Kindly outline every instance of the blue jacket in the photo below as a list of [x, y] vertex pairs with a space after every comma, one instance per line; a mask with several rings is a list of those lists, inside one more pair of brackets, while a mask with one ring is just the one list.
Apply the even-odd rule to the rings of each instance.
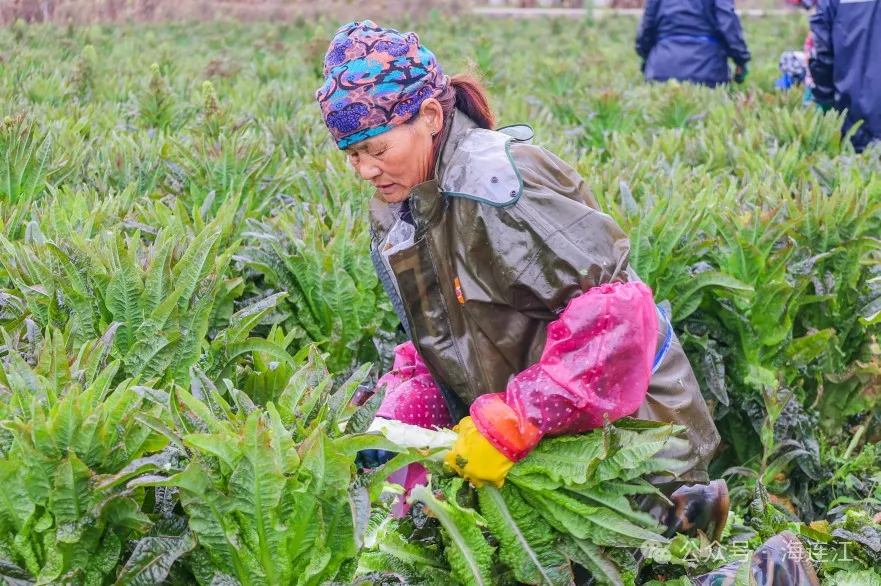
[[810, 19], [814, 38], [814, 51], [809, 64], [814, 82], [813, 96], [817, 103], [833, 107], [839, 111], [847, 110], [843, 132], [848, 133], [853, 125], [862, 120], [863, 124], [851, 139], [857, 151], [862, 151], [871, 141], [881, 139], [881, 0], [820, 0], [816, 14]]
[[734, 0], [648, 0], [636, 39], [636, 51], [644, 60], [644, 73], [647, 80], [660, 81], [674, 79], [713, 86], [731, 81], [727, 59], [732, 59], [737, 65], [744, 65], [752, 58], [744, 40], [739, 18], [735, 12]]

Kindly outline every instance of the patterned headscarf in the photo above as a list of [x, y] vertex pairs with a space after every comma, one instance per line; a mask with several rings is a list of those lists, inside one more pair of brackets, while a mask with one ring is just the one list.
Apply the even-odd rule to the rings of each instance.
[[326, 125], [340, 149], [382, 133], [407, 122], [416, 115], [425, 99], [438, 97], [449, 82], [432, 52], [420, 45], [417, 35], [379, 27], [371, 20], [346, 24], [337, 31], [325, 56], [324, 67], [325, 82], [316, 95]]

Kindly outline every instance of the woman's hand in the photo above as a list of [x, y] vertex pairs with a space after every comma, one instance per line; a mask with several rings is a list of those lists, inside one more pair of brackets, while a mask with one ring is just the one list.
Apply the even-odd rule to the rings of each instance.
[[513, 463], [489, 442], [477, 429], [471, 417], [467, 415], [454, 429], [459, 435], [455, 445], [445, 458], [445, 462], [458, 474], [479, 488], [488, 483], [498, 488], [504, 484], [504, 480]]

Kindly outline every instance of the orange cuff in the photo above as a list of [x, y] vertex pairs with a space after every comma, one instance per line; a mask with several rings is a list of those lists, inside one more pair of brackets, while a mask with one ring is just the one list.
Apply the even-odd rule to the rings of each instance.
[[513, 409], [504, 402], [505, 393], [498, 393], [480, 396], [472, 405], [470, 409], [470, 414], [478, 431], [497, 449], [510, 460], [515, 462], [525, 457], [535, 446], [540, 441], [542, 434], [539, 428], [527, 421], [519, 419]]

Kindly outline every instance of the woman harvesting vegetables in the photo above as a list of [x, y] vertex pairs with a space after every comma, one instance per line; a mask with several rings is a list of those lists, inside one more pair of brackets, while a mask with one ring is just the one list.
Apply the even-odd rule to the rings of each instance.
[[671, 527], [687, 529], [696, 522], [711, 534], [720, 532], [728, 509], [724, 482], [694, 487], [685, 485], [708, 482], [707, 466], [720, 440], [685, 355], [667, 319], [628, 264], [629, 239], [609, 216], [602, 213], [577, 172], [548, 151], [530, 144], [533, 132], [525, 126], [496, 130], [483, 87], [470, 77], [446, 77], [440, 64], [414, 33], [400, 33], [366, 21], [343, 26], [334, 37], [325, 59], [325, 83], [316, 93], [325, 123], [358, 174], [377, 188], [370, 205], [374, 265], [412, 342], [398, 348], [394, 370], [380, 380], [387, 393], [378, 415], [426, 427], [458, 427], [458, 441], [446, 460], [453, 469], [473, 483], [501, 485], [512, 464], [530, 452], [543, 436], [583, 433], [626, 415], [685, 425], [687, 442], [660, 455], [681, 462], [673, 477], [651, 479], [671, 493], [681, 506], [668, 514]]

